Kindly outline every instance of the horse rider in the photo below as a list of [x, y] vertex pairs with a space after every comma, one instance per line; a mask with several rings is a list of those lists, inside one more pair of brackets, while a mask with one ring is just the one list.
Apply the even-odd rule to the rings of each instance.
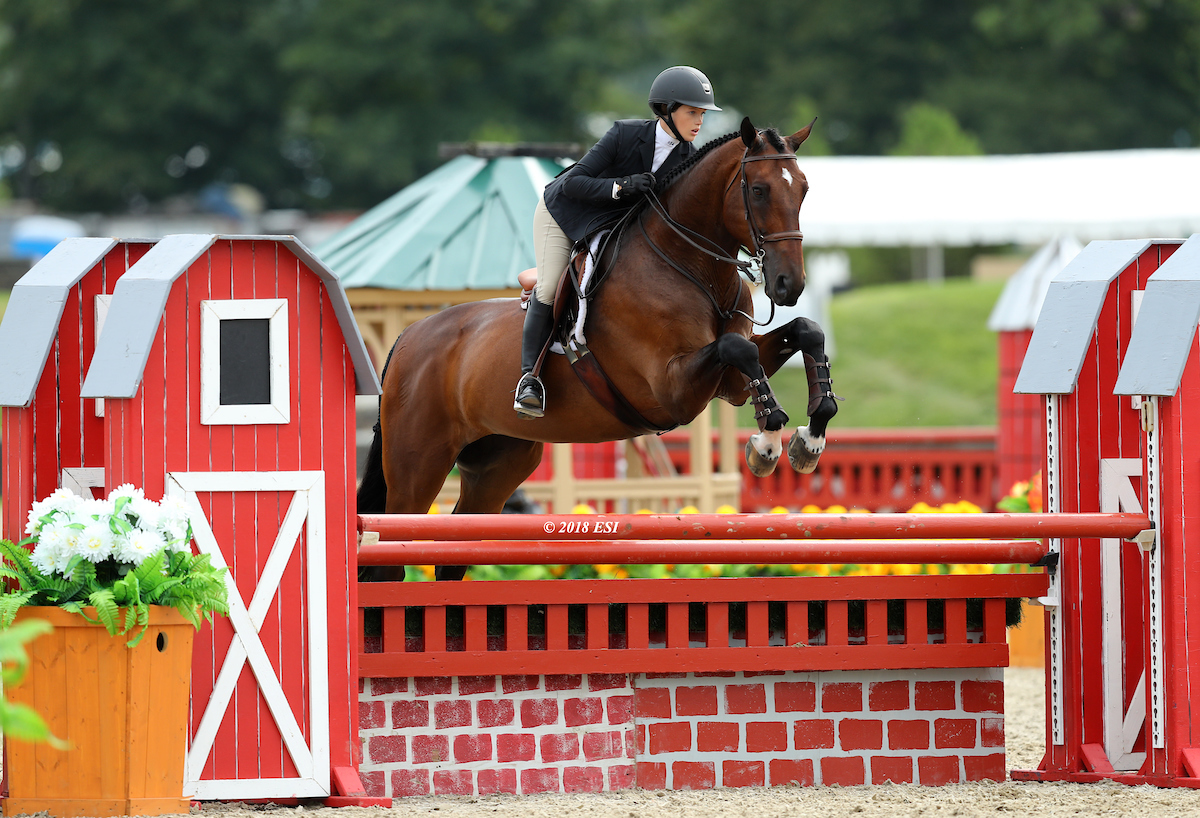
[[554, 179], [544, 190], [533, 215], [534, 245], [538, 280], [524, 319], [521, 354], [522, 375], [516, 389], [514, 410], [527, 419], [544, 417], [545, 387], [531, 372], [553, 329], [553, 301], [560, 279], [568, 265], [574, 243], [617, 218], [655, 185], [654, 174], [668, 171], [691, 154], [706, 111], [718, 111], [710, 82], [703, 73], [692, 67], [676, 66], [659, 73], [652, 85], [647, 99], [655, 120], [618, 120], [581, 160]]

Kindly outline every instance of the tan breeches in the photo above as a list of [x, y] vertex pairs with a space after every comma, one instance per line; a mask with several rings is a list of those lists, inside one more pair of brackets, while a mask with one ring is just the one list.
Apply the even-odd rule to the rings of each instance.
[[533, 217], [534, 248], [537, 268], [537, 283], [535, 289], [535, 296], [539, 302], [548, 305], [552, 304], [560, 280], [568, 262], [573, 244], [547, 209], [543, 200], [540, 196]]

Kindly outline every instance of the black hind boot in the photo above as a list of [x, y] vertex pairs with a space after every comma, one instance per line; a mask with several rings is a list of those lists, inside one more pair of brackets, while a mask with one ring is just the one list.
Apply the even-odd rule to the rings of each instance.
[[542, 381], [531, 373], [553, 329], [553, 306], [544, 304], [535, 297], [529, 300], [523, 327], [521, 356], [522, 362], [522, 376], [516, 388], [516, 395], [513, 407], [522, 417], [529, 419], [541, 418], [544, 414], [545, 392]]

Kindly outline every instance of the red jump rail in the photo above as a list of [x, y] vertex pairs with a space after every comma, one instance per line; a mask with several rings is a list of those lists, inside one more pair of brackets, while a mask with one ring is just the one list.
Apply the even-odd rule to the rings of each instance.
[[912, 514], [739, 514], [649, 515], [499, 515], [477, 514], [449, 515], [359, 515], [359, 532], [376, 532], [380, 541], [440, 540], [449, 541], [512, 540], [521, 541], [692, 540], [945, 539], [1099, 537], [1128, 539], [1151, 527], [1145, 514], [1078, 513], [1071, 514]]

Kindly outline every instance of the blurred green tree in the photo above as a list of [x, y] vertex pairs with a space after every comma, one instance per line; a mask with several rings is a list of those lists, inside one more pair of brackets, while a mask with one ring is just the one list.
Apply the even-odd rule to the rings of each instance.
[[285, 89], [276, 65], [275, 32], [262, 24], [258, 6], [234, 0], [129, 0], [119, 3], [96, 3], [83, 0], [3, 0], [0, 4], [0, 160], [13, 169], [10, 183], [14, 194], [69, 209], [124, 209], [218, 181], [242, 181], [269, 192], [285, 186], [294, 174], [279, 158], [278, 137]]

